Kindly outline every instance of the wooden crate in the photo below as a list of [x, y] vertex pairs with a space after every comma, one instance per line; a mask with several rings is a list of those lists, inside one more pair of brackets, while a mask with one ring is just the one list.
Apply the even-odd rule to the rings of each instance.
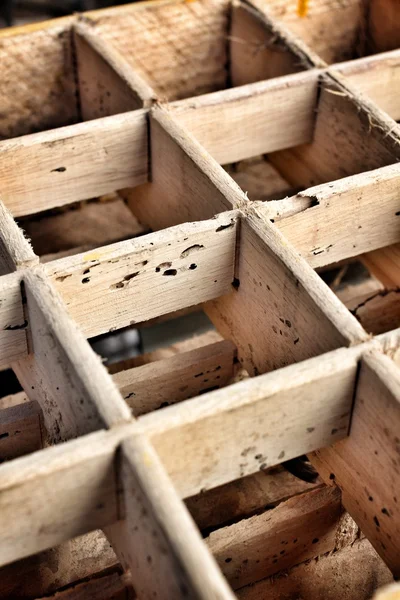
[[[376, 587], [400, 576], [400, 375], [399, 371], [400, 201], [400, 98], [400, 8], [395, 0], [198, 0], [138, 3], [0, 33], [0, 269], [0, 367], [13, 369], [25, 392], [0, 399], [0, 561], [0, 598], [174, 598], [370, 599]], [[175, 314], [200, 305], [219, 331], [181, 344], [169, 351], [106, 369], [86, 339]], [[307, 453], [321, 477], [308, 485], [278, 465]], [[365, 265], [363, 279], [343, 281], [356, 263]], [[237, 363], [250, 377], [234, 382]], [[14, 218], [32, 239], [32, 247]]]

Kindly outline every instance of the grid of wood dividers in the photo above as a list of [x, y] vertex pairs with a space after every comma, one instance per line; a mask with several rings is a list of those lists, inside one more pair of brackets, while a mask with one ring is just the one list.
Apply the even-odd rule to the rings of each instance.
[[[0, 398], [0, 598], [195, 599], [370, 598], [374, 588], [400, 576], [400, 159], [400, 9], [393, 0], [160, 0], [92, 12], [0, 32], [0, 369], [13, 369], [24, 391]], [[208, 315], [216, 330], [164, 353], [105, 368], [88, 339], [167, 318], [198, 306]], [[281, 464], [306, 454], [319, 475], [312, 484], [293, 477]], [[356, 267], [362, 270], [362, 278], [343, 280]]]

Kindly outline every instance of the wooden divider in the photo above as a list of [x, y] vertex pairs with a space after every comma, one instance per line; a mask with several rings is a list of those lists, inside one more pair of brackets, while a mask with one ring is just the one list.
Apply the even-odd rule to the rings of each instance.
[[[181, 499], [198, 495], [311, 451], [325, 481], [340, 488], [344, 505], [395, 574], [400, 576], [397, 539], [400, 520], [396, 495], [400, 380], [397, 364], [398, 332], [373, 340], [312, 269], [374, 250], [383, 281], [388, 275], [381, 248], [400, 242], [397, 223], [400, 140], [395, 93], [379, 83], [396, 77], [397, 53], [330, 67], [254, 1], [229, 4], [223, 0], [212, 0], [213, 12], [202, 5], [160, 4], [144, 7], [133, 32], [130, 11], [125, 28], [123, 9], [113, 9], [104, 17], [73, 18], [45, 31], [50, 55], [63, 66], [61, 79], [71, 102], [62, 115], [49, 114], [50, 126], [86, 119], [94, 120], [0, 142], [3, 203], [18, 217], [118, 190], [144, 225], [166, 230], [41, 265], [7, 210], [0, 204], [0, 366], [12, 364], [30, 401], [2, 410], [1, 437], [17, 422], [23, 442], [16, 452], [8, 439], [10, 458], [50, 443], [65, 442], [0, 466], [1, 565], [40, 551], [97, 528], [104, 528], [140, 598], [233, 598], [211, 550], [234, 589], [335, 547], [341, 512], [338, 489], [319, 489], [276, 508], [269, 523], [262, 514], [211, 534], [206, 545]], [[174, 359], [110, 376], [84, 339], [201, 303], [225, 338], [234, 340], [239, 360], [254, 377], [223, 389], [207, 389], [230, 381], [236, 349], [228, 341], [188, 354], [180, 361], [183, 385]], [[266, 205], [251, 202], [220, 165], [266, 154], [290, 185], [309, 188], [293, 197]], [[391, 26], [378, 19], [393, 12], [391, 0], [371, 0], [363, 23], [360, 2], [347, 10], [351, 42], [321, 46], [324, 60], [337, 61], [354, 49], [355, 30], [369, 34], [363, 50], [392, 47], [397, 38]], [[149, 46], [150, 66], [140, 64], [140, 19], [146, 22], [153, 9], [170, 23], [180, 14], [171, 46], [164, 56], [156, 44]], [[206, 21], [193, 46], [207, 51], [199, 65], [200, 85], [194, 85], [197, 54], [182, 50], [201, 20]], [[259, 549], [279, 541], [282, 528], [292, 539], [293, 548], [271, 549], [258, 559]], [[47, 129], [43, 115], [28, 123], [29, 131]], [[252, 61], [251, 41], [264, 44], [264, 54]], [[151, 108], [164, 94], [183, 99]], [[6, 130], [18, 136], [18, 125], [7, 115]], [[311, 6], [310, 23], [326, 22], [326, 14], [317, 15]], [[386, 115], [362, 94], [369, 94], [392, 115]], [[176, 80], [175, 72], [186, 67], [192, 76]], [[296, 531], [301, 531], [303, 549], [295, 548]], [[171, 56], [177, 69], [165, 70]], [[289, 521], [300, 507], [301, 520]], [[42, 73], [38, 85], [49, 82]], [[48, 108], [46, 94], [38, 94]], [[212, 92], [192, 99], [188, 95]], [[175, 404], [156, 411], [165, 402]]]

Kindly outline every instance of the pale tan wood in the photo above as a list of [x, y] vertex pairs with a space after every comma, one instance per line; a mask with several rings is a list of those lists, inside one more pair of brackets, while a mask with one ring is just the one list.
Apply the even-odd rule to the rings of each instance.
[[318, 70], [313, 70], [308, 72], [291, 75], [265, 82], [260, 82], [203, 96], [199, 98], [173, 103], [170, 107], [175, 118], [189, 130], [211, 155], [221, 164], [225, 164], [309, 142], [312, 140], [315, 120], [315, 106], [317, 101], [318, 81]]
[[220, 599], [234, 599], [233, 594], [203, 542], [187, 510], [180, 501], [156, 453], [144, 437], [138, 435], [122, 443], [122, 458], [121, 473], [124, 490], [124, 520], [114, 526], [112, 532], [106, 530], [114, 544], [118, 546], [118, 552], [123, 564], [130, 568], [135, 588], [139, 598], [148, 599], [155, 597], [167, 600], [172, 599], [195, 598], [207, 600], [211, 598]]
[[342, 0], [338, 3], [334, 0], [318, 0], [318, 2], [293, 0], [268, 0], [267, 4], [265, 0], [252, 0], [252, 2], [262, 10], [266, 3], [273, 17], [280, 20], [306, 43], [328, 63], [347, 60], [355, 55], [359, 34], [360, 26], [362, 22], [364, 10], [363, 2], [359, 0]]
[[237, 597], [241, 600], [279, 600], [300, 597], [309, 600], [335, 600], [339, 598], [343, 600], [370, 600], [373, 593], [378, 586], [392, 581], [392, 576], [389, 570], [366, 539], [362, 539], [338, 552], [331, 553], [306, 562], [282, 573], [282, 576], [268, 578], [253, 585], [247, 586], [237, 592]]
[[184, 1], [172, 2], [148, 2], [112, 10], [102, 14], [88, 13], [93, 29], [105, 40], [110, 41], [115, 48], [133, 68], [156, 92], [160, 99], [166, 101], [198, 95], [226, 87], [228, 81], [227, 54], [227, 38], [229, 23], [230, 6], [228, 0], [207, 0], [200, 2], [188, 3]]
[[15, 141], [0, 141], [0, 158], [2, 166], [2, 175], [1, 192], [3, 201], [15, 217], [38, 212], [69, 203], [94, 197], [114, 191], [119, 188], [144, 184], [148, 179], [148, 162], [146, 112], [142, 110], [97, 120], [51, 131], [23, 137]]
[[200, 144], [177, 122], [172, 113], [163, 109], [153, 109], [150, 114], [151, 152], [151, 183], [129, 191], [125, 195], [132, 211], [143, 224], [151, 224], [153, 229], [161, 229], [177, 223], [210, 218], [223, 211], [238, 207], [238, 203], [246, 200], [240, 189], [220, 166], [216, 164]]
[[369, 295], [369, 297], [363, 300], [353, 309], [353, 313], [363, 326], [366, 331], [375, 335], [389, 331], [398, 327], [400, 323], [400, 312], [399, 289], [393, 290], [386, 290], [382, 292], [378, 292]]
[[[311, 144], [301, 145], [293, 149], [268, 155], [269, 160], [292, 185], [307, 187], [389, 165], [399, 160], [400, 154], [399, 134], [400, 130], [398, 125], [364, 96], [360, 96], [337, 72], [331, 72], [322, 76], [313, 140]], [[340, 138], [340, 152], [336, 144]]]
[[160, 360], [170, 358], [184, 352], [189, 352], [224, 340], [214, 329], [206, 332], [175, 343], [167, 346], [162, 346], [150, 352], [115, 363], [107, 366], [109, 373], [114, 374], [124, 370], [130, 369], [154, 362]]
[[382, 284], [388, 288], [398, 288], [400, 285], [400, 244], [396, 244], [385, 248], [381, 248], [362, 256], [362, 261], [368, 269]]
[[341, 346], [365, 340], [367, 336], [361, 327], [319, 277], [291, 247], [283, 236], [266, 220], [258, 209], [252, 209], [253, 215], [248, 217], [241, 224], [238, 263], [235, 274], [237, 287], [230, 295], [207, 304], [206, 311], [216, 327], [225, 337], [233, 340], [238, 349], [238, 356], [243, 365], [250, 374], [258, 374], [278, 368]]
[[0, 411], [0, 462], [18, 457], [38, 450], [43, 447], [42, 432], [42, 415], [40, 407], [38, 403], [29, 401], [21, 404], [4, 408]]
[[92, 202], [81, 202], [78, 206], [70, 205], [53, 214], [45, 216], [41, 215], [20, 221], [20, 225], [29, 237], [36, 253], [40, 256], [42, 262], [47, 262], [66, 256], [91, 250], [102, 245], [113, 243], [147, 233], [120, 197], [117, 194], [100, 198], [100, 201]]
[[392, 118], [397, 121], [400, 119], [400, 104], [398, 100], [400, 80], [399, 76], [400, 56], [400, 50], [394, 50], [389, 52], [379, 54], [335, 65], [332, 68], [342, 73], [351, 83], [356, 89], [364, 93]]
[[313, 448], [326, 446], [347, 435], [356, 373], [357, 356], [345, 348], [277, 371], [227, 387], [141, 417], [139, 421], [151, 439], [175, 485], [182, 496], [189, 496], [277, 464], [294, 457], [308, 452]]
[[150, 106], [155, 99], [155, 93], [132, 69], [121, 55], [108, 43], [91, 31], [89, 27], [83, 23], [77, 23], [74, 27], [74, 39], [77, 55], [77, 63], [81, 112], [84, 120], [94, 119], [121, 113], [136, 109]]
[[116, 373], [113, 378], [123, 397], [131, 408], [134, 415], [138, 416], [167, 405], [176, 403], [216, 388], [224, 387], [233, 376], [233, 362], [235, 355], [235, 347], [230, 341], [222, 341], [212, 345], [208, 345], [203, 347], [149, 364]]
[[400, 573], [399, 554], [397, 548], [398, 531], [400, 526], [398, 497], [398, 467], [400, 403], [400, 374], [393, 361], [377, 351], [363, 356], [356, 392], [349, 437], [331, 448], [317, 451], [313, 459], [322, 477], [327, 481], [338, 486], [342, 491], [343, 504], [364, 532], [378, 553], [396, 576]]
[[32, 353], [24, 359], [12, 364], [13, 368], [30, 399], [38, 401], [42, 408], [44, 421], [49, 441], [53, 443], [66, 440], [102, 427], [130, 420], [131, 414], [101, 362], [101, 358], [94, 354], [78, 327], [69, 316], [61, 299], [53, 287], [49, 284], [42, 268], [36, 267], [24, 273], [24, 281], [27, 303], [26, 317], [29, 322]]
[[[296, 496], [290, 499], [271, 510], [213, 532], [206, 539], [208, 546], [234, 590], [310, 559], [336, 549], [336, 539], [340, 535], [342, 511], [339, 491], [327, 487]], [[348, 536], [347, 544], [355, 540], [358, 527], [353, 526], [353, 535]]]
[[33, 265], [38, 264], [39, 259], [34, 253], [30, 244], [19, 227], [16, 224], [11, 214], [6, 208], [0, 198], [0, 273], [1, 275]]
[[[262, 12], [247, 2], [240, 2], [236, 0], [233, 4], [231, 9], [230, 48], [230, 74], [233, 87], [281, 76], [307, 69], [316, 66], [306, 49], [300, 45], [295, 37], [291, 35], [279, 24], [269, 18], [265, 11]], [[317, 61], [318, 66], [321, 61]]]
[[[1, 114], [0, 121], [0, 139], [10, 138], [52, 128], [76, 123], [80, 118], [76, 95], [76, 84], [74, 74], [70, 31], [67, 23], [53, 23], [44, 30], [39, 26], [34, 31], [24, 30], [18, 36], [18, 30], [7, 36], [3, 34], [0, 43], [0, 60], [2, 76], [2, 83], [0, 95]], [[2, 169], [2, 179], [4, 174]]]
[[[115, 452], [122, 439], [132, 432], [132, 426], [120, 426], [108, 432], [100, 431], [80, 439], [46, 449], [1, 465], [0, 470], [0, 498], [1, 514], [0, 527], [2, 538], [0, 554], [0, 564], [4, 565], [16, 560], [54, 546], [83, 533], [114, 522], [118, 519], [115, 462]], [[57, 507], [57, 516], [50, 508]]]
[[283, 467], [279, 466], [257, 472], [252, 475], [236, 480], [185, 499], [186, 504], [193, 518], [201, 530], [207, 530], [244, 518], [268, 507], [269, 508], [286, 500], [291, 497], [306, 491], [321, 487], [321, 480], [317, 478], [316, 483], [307, 483], [291, 474]]
[[73, 319], [77, 321], [88, 338], [113, 329], [127, 326], [192, 305], [212, 299], [230, 291], [234, 273], [237, 213], [230, 211], [214, 219], [199, 223], [190, 223], [168, 229], [162, 232], [103, 247], [83, 255], [78, 255], [46, 264], [46, 271], [64, 300]]
[[0, 340], [0, 365], [5, 367], [9, 366], [12, 361], [20, 359], [27, 355], [28, 351], [26, 335], [27, 322], [24, 315], [20, 285], [21, 279], [21, 275], [17, 273], [11, 273], [0, 278], [0, 329], [1, 333]]
[[[275, 214], [268, 203], [258, 209], [274, 220], [277, 226], [283, 234], [303, 256], [312, 267], [316, 268], [337, 262], [399, 241], [400, 200], [398, 194], [398, 186], [400, 171], [399, 165], [391, 165], [380, 169], [338, 180], [328, 185], [324, 184], [307, 189], [291, 199], [293, 206], [299, 205], [298, 213], [290, 215], [289, 211], [282, 215]], [[287, 201], [280, 203], [271, 203], [282, 205]], [[379, 203], [375, 200], [379, 196]]]
[[[235, 351], [233, 344], [228, 341], [220, 341], [196, 349], [185, 351], [188, 341], [163, 352], [170, 357], [160, 359], [160, 351], [143, 357], [150, 363], [123, 370], [125, 363], [114, 365], [113, 371], [117, 371], [112, 378], [122, 394], [128, 401], [134, 415], [147, 413], [164, 405], [181, 401], [213, 388], [223, 387], [233, 378]], [[33, 451], [42, 447], [41, 413], [37, 401], [29, 402], [26, 393], [23, 392], [0, 399], [0, 457], [9, 459]], [[27, 386], [29, 371], [24, 369], [23, 376]], [[204, 339], [205, 343], [210, 336], [205, 335]], [[30, 396], [35, 395], [32, 389]]]

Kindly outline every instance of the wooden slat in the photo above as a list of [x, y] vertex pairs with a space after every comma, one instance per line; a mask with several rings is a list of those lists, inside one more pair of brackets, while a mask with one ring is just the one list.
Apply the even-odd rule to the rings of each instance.
[[152, 363], [117, 373], [113, 376], [114, 381], [119, 388], [121, 394], [131, 408], [135, 416], [147, 413], [166, 405], [173, 404], [217, 388], [224, 387], [233, 376], [233, 363], [235, 355], [235, 347], [230, 341], [222, 341], [213, 344]]
[[27, 323], [24, 315], [20, 285], [21, 277], [19, 273], [3, 275], [0, 279], [0, 329], [1, 333], [0, 340], [0, 366], [8, 366], [12, 361], [22, 359], [28, 352], [26, 334]]
[[400, 50], [394, 50], [392, 51], [350, 61], [332, 66], [332, 70], [337, 70], [342, 73], [351, 84], [358, 90], [365, 94], [392, 118], [397, 122], [400, 118], [400, 108], [398, 100], [400, 81], [399, 73], [400, 61]]
[[304, 46], [279, 23], [271, 19], [264, 11], [262, 12], [249, 3], [235, 1], [232, 6], [231, 12], [230, 45], [230, 73], [232, 86], [238, 86], [285, 75], [307, 69], [320, 64], [316, 56], [316, 64]]
[[99, 575], [104, 571], [111, 571], [118, 568], [118, 561], [107, 539], [102, 532], [97, 530], [80, 536], [48, 550], [5, 566], [0, 569], [0, 594], [5, 598], [35, 598], [50, 595], [60, 588], [65, 588], [74, 584], [78, 586], [80, 581]]
[[43, 447], [42, 432], [42, 413], [38, 403], [29, 401], [21, 404], [2, 409], [0, 412], [0, 462], [8, 460], [34, 452]]
[[[127, 426], [114, 428], [111, 432], [97, 432], [86, 437], [40, 451], [4, 464], [0, 468], [0, 503], [1, 509], [0, 528], [2, 539], [0, 554], [0, 563], [3, 565], [61, 543], [83, 533], [114, 522], [118, 519], [115, 462], [115, 451], [122, 438], [132, 430]], [[57, 507], [56, 513], [49, 507]]]
[[362, 257], [362, 261], [368, 269], [382, 284], [388, 288], [398, 288], [400, 285], [400, 243], [386, 248], [381, 248], [372, 252], [370, 252]]
[[170, 106], [176, 119], [188, 129], [204, 147], [220, 164], [224, 164], [306, 143], [312, 140], [315, 121], [315, 108], [317, 100], [318, 82], [318, 70], [282, 77], [271, 81], [255, 83], [206, 95], [202, 97], [174, 103]]
[[[155, 362], [117, 372], [113, 377], [114, 382], [127, 401], [134, 415], [144, 414], [163, 405], [172, 404], [216, 388], [224, 387], [233, 377], [233, 364], [236, 350], [230, 341], [220, 341], [200, 348], [187, 351], [182, 350], [179, 354], [161, 360], [154, 357]], [[21, 393], [5, 399], [0, 399], [0, 427], [3, 438], [0, 433], [0, 459], [11, 459], [42, 447], [42, 437], [40, 411], [36, 410], [37, 402], [29, 402], [25, 394]], [[32, 390], [31, 395], [35, 395]]]
[[28, 240], [24, 238], [24, 234], [15, 222], [11, 214], [6, 208], [0, 198], [0, 275], [9, 273], [31, 265], [38, 264], [39, 260], [33, 251], [31, 246]]
[[[341, 506], [340, 491], [325, 487], [291, 498], [274, 509], [244, 520], [211, 533], [206, 540], [209, 548], [214, 555], [222, 571], [235, 590], [312, 558], [334, 550], [340, 533], [343, 510]], [[348, 544], [355, 540], [358, 527], [348, 524], [348, 528], [354, 530], [348, 536]]]
[[366, 539], [362, 539], [338, 552], [329, 553], [296, 566], [288, 571], [283, 572], [281, 577], [271, 577], [238, 590], [237, 597], [241, 600], [282, 600], [282, 598], [304, 597], [308, 600], [322, 600], [338, 598], [345, 600], [370, 600], [372, 592], [379, 586], [391, 582], [393, 578], [389, 570]]
[[256, 374], [266, 372], [342, 346], [366, 339], [366, 333], [319, 277], [299, 256], [273, 226], [256, 210], [241, 224], [238, 263], [235, 274], [237, 289], [230, 295], [207, 304], [206, 311], [217, 328], [225, 337], [233, 340], [238, 349], [238, 356], [248, 372]]
[[400, 517], [398, 493], [400, 398], [400, 373], [392, 360], [382, 354], [376, 352], [363, 356], [356, 392], [349, 437], [331, 448], [318, 451], [313, 460], [324, 479], [332, 484], [336, 484], [342, 491], [343, 504], [356, 521], [380, 555], [396, 576], [400, 575], [400, 565], [397, 541], [400, 527]]
[[148, 162], [146, 112], [142, 110], [84, 123], [47, 132], [29, 135], [17, 140], [0, 142], [0, 159], [2, 167], [2, 179], [0, 192], [3, 200], [15, 217], [38, 212], [80, 200], [86, 199], [114, 191], [119, 188], [140, 185], [148, 180]]
[[86, 254], [73, 256], [46, 264], [46, 269], [64, 300], [72, 317], [76, 320], [88, 338], [116, 328], [124, 327], [217, 297], [230, 291], [234, 273], [236, 234], [236, 213], [228, 212], [213, 220], [200, 223], [190, 223], [136, 239], [100, 248]]
[[343, 349], [243, 382], [230, 387], [205, 394], [200, 398], [186, 401], [139, 418], [160, 456], [181, 495], [189, 496], [255, 472], [308, 452], [313, 448], [323, 447], [347, 435], [356, 373], [358, 349], [352, 350]]
[[221, 167], [215, 163], [200, 144], [171, 116], [170, 112], [163, 109], [153, 109], [150, 114], [151, 152], [151, 183], [129, 191], [122, 191], [132, 211], [143, 224], [151, 224], [153, 229], [161, 229], [177, 223], [211, 218], [218, 213], [237, 207], [238, 203], [247, 201], [244, 194]]
[[122, 399], [98, 356], [94, 354], [81, 332], [66, 312], [65, 307], [58, 294], [48, 282], [42, 268], [36, 267], [24, 273], [24, 279], [27, 301], [27, 310], [26, 317], [29, 322], [29, 328], [33, 353], [12, 366], [30, 399], [38, 401], [42, 408], [47, 435], [52, 443], [66, 440], [102, 427], [129, 420], [131, 416], [130, 410]]
[[321, 480], [317, 479], [315, 483], [307, 483], [291, 474], [282, 466], [256, 472], [252, 475], [236, 480], [185, 499], [186, 504], [192, 516], [200, 529], [208, 531], [212, 528], [234, 522], [264, 510], [280, 503], [297, 494], [321, 487]]
[[74, 42], [76, 47], [80, 102], [83, 120], [87, 120], [104, 117], [150, 106], [155, 98], [155, 93], [127, 63], [123, 57], [112, 46], [95, 33], [85, 23], [77, 23], [74, 27]]
[[400, 241], [400, 201], [398, 193], [398, 187], [400, 180], [400, 165], [391, 165], [363, 174], [356, 175], [336, 181], [328, 186], [324, 184], [307, 189], [291, 199], [294, 214], [282, 212], [290, 200], [261, 204], [259, 210], [274, 221], [282, 233], [302, 255], [313, 268], [324, 266]]
[[135, 589], [139, 597], [155, 597], [167, 600], [174, 598], [178, 599], [191, 598], [208, 600], [209, 598], [233, 600], [233, 595], [202, 540], [187, 510], [180, 501], [176, 492], [165, 472], [157, 455], [145, 438], [137, 436], [123, 442], [121, 474], [124, 488], [124, 520], [114, 526], [112, 532], [105, 530], [117, 548], [122, 563], [131, 571]]
[[[356, 90], [337, 73], [331, 72], [321, 76], [321, 86], [317, 110], [316, 124], [312, 143], [299, 146], [290, 150], [271, 154], [269, 160], [293, 186], [307, 187], [374, 169], [396, 162], [400, 159], [399, 126], [364, 96], [359, 96]], [[337, 140], [340, 140], [340, 152], [337, 146]]]

